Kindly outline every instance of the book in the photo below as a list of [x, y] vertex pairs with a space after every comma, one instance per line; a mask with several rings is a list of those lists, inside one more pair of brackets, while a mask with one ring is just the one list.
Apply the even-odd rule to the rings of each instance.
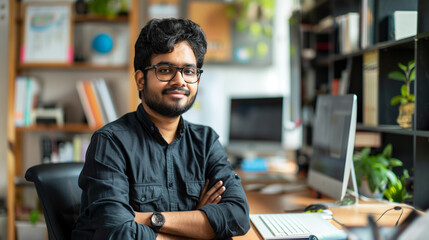
[[341, 53], [345, 54], [353, 52], [359, 50], [359, 14], [354, 12], [350, 12], [346, 14], [341, 15], [336, 18], [337, 23], [339, 27], [338, 34], [339, 49]]
[[361, 48], [364, 49], [376, 43], [376, 26], [375, 22], [376, 18], [376, 5], [375, 0], [362, 0], [361, 17]]
[[24, 126], [24, 116], [26, 99], [26, 94], [27, 82], [26, 77], [22, 76], [18, 76], [15, 81], [14, 110], [14, 122], [15, 126], [20, 127]]
[[89, 101], [89, 99], [86, 93], [84, 85], [84, 81], [78, 81], [76, 85], [77, 90], [79, 97], [81, 103], [84, 111], [84, 114], [86, 118], [88, 124], [91, 128], [95, 128], [96, 126], [95, 116], [94, 115], [91, 108]]
[[348, 58], [350, 59], [347, 59], [346, 67], [345, 69], [341, 71], [341, 75], [339, 84], [338, 95], [344, 95], [348, 93], [350, 84], [350, 76], [352, 69], [352, 62], [353, 62], [352, 58]]
[[33, 77], [27, 77], [26, 82], [26, 93], [24, 111], [24, 125], [27, 126], [33, 124], [33, 117], [34, 111], [37, 107], [38, 105], [38, 101], [40, 90], [40, 85], [38, 81]]
[[378, 67], [379, 55], [378, 50], [374, 50], [369, 52], [364, 53], [363, 58], [363, 124], [367, 125], [374, 126], [378, 125], [378, 91], [379, 87], [378, 74]]
[[96, 88], [96, 90], [100, 96], [102, 108], [105, 113], [106, 117], [106, 123], [109, 122], [116, 120], [118, 118], [116, 110], [109, 90], [106, 82], [103, 78], [99, 78], [99, 79], [94, 80]]
[[416, 35], [417, 31], [417, 11], [394, 11], [394, 13], [393, 14], [389, 16], [388, 29], [388, 40], [397, 40], [408, 37]]
[[91, 81], [84, 81], [83, 84], [87, 98], [88, 98], [90, 108], [92, 113], [93, 113], [95, 121], [95, 125], [97, 129], [98, 128], [104, 125], [104, 121], [102, 115], [100, 105], [98, 101], [97, 100], [95, 91], [91, 83]]
[[339, 78], [335, 78], [332, 80], [331, 95], [338, 95], [339, 91], [340, 78], [339, 80]]

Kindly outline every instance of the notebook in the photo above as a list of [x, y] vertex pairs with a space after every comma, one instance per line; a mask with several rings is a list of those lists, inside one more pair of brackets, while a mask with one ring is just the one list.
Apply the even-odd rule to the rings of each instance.
[[277, 239], [275, 240], [284, 239], [328, 239], [332, 240], [337, 239], [347, 239], [347, 235], [345, 231], [338, 229], [324, 218], [324, 215], [319, 213], [282, 213], [280, 214], [251, 214], [250, 218], [253, 224], [262, 237], [266, 240]]

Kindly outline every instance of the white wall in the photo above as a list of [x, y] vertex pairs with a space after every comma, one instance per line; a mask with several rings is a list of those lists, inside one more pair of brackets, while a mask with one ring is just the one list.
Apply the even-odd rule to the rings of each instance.
[[[8, 106], [7, 108], [8, 100], [8, 70], [7, 72], [8, 66], [7, 62], [8, 56], [8, 10], [8, 0], [0, 0], [0, 114], [0, 182], [0, 197], [6, 200], [7, 186], [7, 114]], [[0, 214], [0, 239], [6, 239], [7, 233], [7, 224], [6, 217]]]
[[0, 197], [5, 198], [7, 190], [7, 123], [7, 114], [8, 94], [8, 51], [8, 0], [0, 0], [0, 67], [0, 94], [1, 98], [0, 103], [0, 121]]

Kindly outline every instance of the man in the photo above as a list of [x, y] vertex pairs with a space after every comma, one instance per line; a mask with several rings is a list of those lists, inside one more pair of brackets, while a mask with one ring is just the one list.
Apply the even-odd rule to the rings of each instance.
[[135, 78], [141, 102], [136, 111], [125, 115], [95, 132], [87, 152], [85, 165], [79, 180], [79, 186], [83, 189], [81, 210], [72, 239], [226, 239], [232, 236], [245, 234], [249, 228], [249, 208], [239, 177], [231, 168], [225, 152], [218, 139], [218, 135], [209, 127], [193, 124], [184, 120], [181, 115], [191, 107], [196, 97], [207, 46], [205, 35], [198, 25], [187, 19], [156, 19], [150, 21], [142, 30], [135, 45]]

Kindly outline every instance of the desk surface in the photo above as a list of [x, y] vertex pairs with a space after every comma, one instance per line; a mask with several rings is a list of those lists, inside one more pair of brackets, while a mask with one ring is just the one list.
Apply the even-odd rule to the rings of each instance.
[[[246, 193], [250, 209], [250, 214], [278, 213], [287, 212], [302, 212], [305, 207], [310, 204], [316, 202], [322, 202], [333, 201], [333, 199], [327, 198], [316, 198], [315, 192], [310, 189], [307, 189], [298, 191], [286, 193], [269, 195], [260, 193], [259, 191], [246, 191]], [[338, 220], [346, 226], [363, 226], [367, 225], [367, 218], [369, 214], [373, 215], [374, 219], [377, 219], [387, 210], [399, 204], [390, 203], [366, 202], [360, 201], [358, 205], [347, 206], [331, 208], [334, 218]], [[401, 212], [400, 210], [391, 210], [386, 213], [378, 222], [377, 224], [381, 226], [394, 226]], [[252, 227], [245, 236], [234, 237], [234, 240], [257, 240], [262, 239], [252, 225]], [[407, 215], [411, 212], [412, 207], [402, 206], [404, 210], [401, 220], [405, 219]], [[341, 229], [341, 226], [333, 221], [332, 222], [336, 227]], [[247, 183], [243, 182], [243, 186], [245, 187]]]

